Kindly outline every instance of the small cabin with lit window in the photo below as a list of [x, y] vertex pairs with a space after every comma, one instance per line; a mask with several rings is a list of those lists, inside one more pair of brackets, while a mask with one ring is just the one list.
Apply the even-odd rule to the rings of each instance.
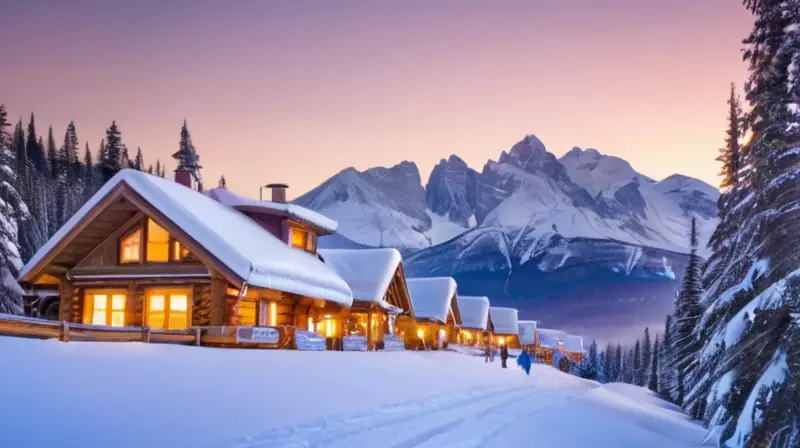
[[499, 307], [490, 307], [489, 312], [491, 325], [490, 326], [491, 332], [493, 336], [492, 343], [497, 346], [506, 345], [510, 348], [520, 348], [519, 339], [518, 314], [518, 310], [513, 308]]
[[571, 366], [570, 360], [575, 363], [580, 363], [583, 356], [583, 341], [582, 337], [569, 334], [560, 330], [537, 328], [535, 354], [538, 361], [545, 364], [553, 365], [554, 359], [558, 358], [558, 362], [554, 366], [565, 372], [570, 372]]
[[209, 190], [207, 194], [219, 202], [240, 211], [252, 219], [278, 239], [295, 248], [316, 254], [318, 237], [335, 233], [338, 227], [337, 222], [314, 211], [295, 204], [288, 203], [286, 199], [286, 190], [288, 186], [284, 184], [269, 184], [264, 187], [272, 190], [271, 201], [257, 200], [251, 199], [233, 192], [224, 187], [220, 187]]
[[[404, 334], [395, 330], [404, 323], [413, 321], [414, 313], [405, 279], [400, 251], [392, 248], [377, 248], [373, 249], [320, 249], [319, 254], [323, 261], [347, 282], [353, 294], [353, 306], [330, 318], [334, 327], [327, 332], [341, 341], [341, 347], [345, 350], [365, 350], [402, 348]], [[329, 330], [326, 322], [324, 330]]]
[[433, 277], [429, 278], [415, 278], [407, 279], [407, 284], [414, 311], [415, 318], [413, 322], [403, 322], [398, 329], [404, 333], [407, 347], [442, 349], [448, 343], [455, 343], [457, 339], [456, 330], [457, 325], [461, 325], [462, 320], [457, 299], [457, 285], [454, 279], [450, 277]]
[[[306, 317], [318, 309], [337, 312], [352, 305], [352, 294], [348, 284], [311, 252], [292, 248], [244, 214], [213, 199], [189, 186], [137, 171], [123, 170], [112, 178], [37, 252], [20, 272], [20, 281], [34, 288], [58, 287], [60, 296], [59, 319], [68, 322], [112, 326], [145, 326], [167, 330], [194, 327], [221, 327], [228, 328], [263, 326], [275, 327], [305, 325]], [[269, 339], [265, 341], [250, 341], [256, 345], [289, 346], [289, 341]]]
[[486, 336], [488, 335], [489, 321], [489, 311], [490, 303], [488, 297], [478, 296], [463, 296], [459, 295], [457, 298], [458, 305], [462, 320], [462, 324], [458, 328], [458, 343], [465, 345], [482, 345]]

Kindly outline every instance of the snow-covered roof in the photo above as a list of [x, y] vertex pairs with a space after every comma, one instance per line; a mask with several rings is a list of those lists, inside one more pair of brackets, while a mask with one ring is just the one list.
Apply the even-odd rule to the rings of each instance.
[[415, 315], [418, 318], [436, 320], [445, 324], [451, 307], [451, 299], [456, 293], [457, 285], [455, 281], [452, 277], [433, 277], [429, 278], [415, 278], [407, 279], [407, 284]]
[[539, 346], [552, 349], [558, 349], [558, 341], [564, 336], [566, 336], [566, 333], [558, 330], [538, 328], [537, 330], [539, 337]]
[[568, 335], [563, 339], [564, 346], [566, 350], [572, 353], [583, 353], [583, 341], [582, 337], [573, 335]]
[[537, 326], [537, 321], [527, 320], [522, 320], [518, 321], [518, 333], [520, 344], [524, 345], [533, 344], [535, 343], [536, 334]]
[[517, 335], [519, 330], [518, 323], [518, 310], [513, 308], [495, 307], [490, 307], [490, 315], [493, 327], [493, 332], [496, 334]]
[[457, 300], [461, 315], [463, 328], [487, 330], [489, 307], [489, 300], [487, 297], [471, 296], [458, 296]]
[[373, 249], [320, 249], [319, 252], [326, 262], [335, 272], [347, 282], [353, 294], [354, 299], [365, 301], [378, 302], [383, 299], [395, 273], [402, 260], [401, 256], [398, 250], [391, 248], [377, 248]]
[[582, 337], [569, 334], [561, 330], [547, 329], [539, 328], [537, 331], [539, 335], [539, 345], [546, 348], [557, 349], [559, 345], [559, 341], [563, 344], [563, 348], [570, 353], [583, 353], [583, 342]]
[[126, 185], [211, 254], [228, 269], [252, 286], [274, 289], [338, 303], [349, 307], [352, 303], [352, 293], [346, 282], [315, 256], [304, 251], [291, 248], [245, 215], [203, 194], [172, 181], [137, 171], [125, 169], [115, 175], [36, 253], [20, 273], [20, 278], [24, 278], [61, 240], [67, 236], [94, 207], [120, 184]]
[[307, 222], [332, 233], [336, 232], [338, 226], [337, 222], [321, 214], [314, 211], [298, 205], [290, 203], [284, 203], [251, 199], [233, 192], [225, 188], [215, 188], [208, 190], [207, 194], [215, 200], [231, 207], [237, 208], [244, 207], [251, 209], [259, 209], [269, 213], [279, 213], [289, 215], [294, 218]]

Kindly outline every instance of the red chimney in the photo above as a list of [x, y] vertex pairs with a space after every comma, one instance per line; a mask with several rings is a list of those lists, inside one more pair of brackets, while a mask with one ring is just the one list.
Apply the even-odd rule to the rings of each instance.
[[175, 170], [175, 182], [192, 189], [191, 174], [189, 171], [181, 171]]
[[286, 189], [288, 189], [288, 185], [284, 184], [276, 183], [265, 185], [272, 190], [272, 197], [270, 201], [280, 203], [286, 203]]

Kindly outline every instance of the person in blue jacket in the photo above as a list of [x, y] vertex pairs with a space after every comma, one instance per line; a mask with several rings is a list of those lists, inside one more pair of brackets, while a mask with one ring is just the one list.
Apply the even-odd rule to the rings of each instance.
[[517, 360], [517, 364], [525, 371], [529, 376], [532, 362], [530, 355], [526, 352], [528, 351], [523, 350]]

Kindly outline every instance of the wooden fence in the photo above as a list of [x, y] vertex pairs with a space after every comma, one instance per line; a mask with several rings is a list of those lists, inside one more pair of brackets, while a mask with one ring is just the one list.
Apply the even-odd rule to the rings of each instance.
[[200, 345], [203, 332], [201, 328], [194, 328], [183, 330], [170, 330], [152, 329], [148, 327], [114, 327], [71, 323], [4, 314], [0, 314], [0, 335], [44, 339], [58, 339], [65, 342], [72, 341], [119, 342], [171, 343], [176, 344]]

